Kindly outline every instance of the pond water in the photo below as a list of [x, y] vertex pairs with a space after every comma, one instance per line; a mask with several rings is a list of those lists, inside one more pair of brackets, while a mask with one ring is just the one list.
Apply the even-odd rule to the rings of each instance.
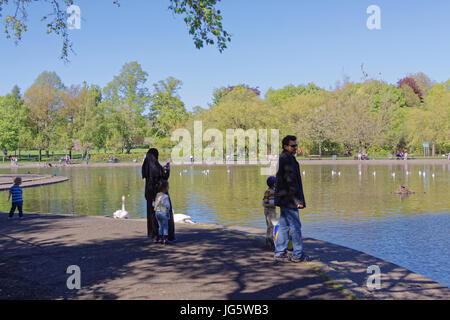
[[[300, 211], [304, 237], [310, 237], [328, 241], [362, 251], [405, 267], [450, 287], [450, 165], [312, 165], [302, 164], [301, 168], [307, 208]], [[265, 228], [265, 223], [261, 201], [266, 187], [266, 177], [260, 174], [261, 168], [256, 166], [194, 166], [177, 166], [172, 168], [170, 180], [170, 192], [175, 212], [190, 215], [194, 221]], [[144, 197], [144, 183], [140, 175], [140, 167], [81, 167], [68, 169], [64, 168], [0, 170], [0, 173], [39, 173], [63, 175], [70, 178], [69, 182], [24, 190], [24, 211], [29, 212], [60, 213], [82, 215], [110, 215], [121, 206], [121, 196], [126, 195], [126, 209], [132, 217], [146, 217], [146, 203]], [[416, 193], [404, 198], [393, 194], [401, 183]], [[7, 193], [0, 195], [0, 211], [8, 211]], [[207, 176], [201, 172], [206, 169], [211, 170]], [[425, 171], [425, 176], [418, 174]]]

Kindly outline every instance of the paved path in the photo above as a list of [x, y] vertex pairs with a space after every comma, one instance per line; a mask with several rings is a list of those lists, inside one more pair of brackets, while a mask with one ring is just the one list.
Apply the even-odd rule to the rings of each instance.
[[[147, 224], [142, 220], [118, 220], [102, 217], [78, 217], [38, 214], [28, 214], [24, 220], [7, 220], [6, 213], [0, 213], [0, 299], [168, 299], [172, 300], [195, 299], [201, 300], [216, 299], [348, 299], [352, 296], [345, 290], [339, 290], [333, 285], [340, 284], [359, 298], [404, 299], [449, 299], [449, 289], [404, 269], [357, 251], [313, 239], [305, 239], [305, 249], [316, 261], [308, 264], [274, 263], [272, 252], [267, 251], [259, 237], [260, 229], [225, 230], [217, 226], [176, 225], [177, 243], [171, 247], [152, 243], [145, 237]], [[366, 270], [369, 264], [379, 264], [383, 273], [381, 290], [372, 295], [365, 290]], [[81, 290], [67, 290], [66, 281], [69, 276], [66, 271], [69, 265], [78, 265], [81, 270]]]
[[67, 177], [47, 175], [29, 174], [0, 174], [0, 191], [4, 191], [9, 189], [13, 183], [13, 179], [19, 175], [22, 179], [22, 188], [36, 187], [39, 186], [57, 183], [63, 182], [68, 180]]
[[[0, 279], [1, 287], [0, 298], [41, 299], [77, 298], [82, 299], [273, 299], [281, 298], [302, 299], [348, 299], [347, 295], [325, 284], [325, 280], [304, 265], [284, 264], [275, 267], [271, 252], [264, 250], [262, 243], [257, 239], [217, 229], [194, 226], [176, 225], [178, 244], [171, 246], [152, 244], [146, 237], [146, 224], [142, 221], [132, 220], [122, 221], [101, 217], [67, 217], [33, 214], [22, 220], [7, 220], [5, 214], [0, 214]], [[68, 275], [65, 271], [69, 265], [78, 265], [81, 270], [81, 289], [77, 291], [68, 290], [66, 286]]]

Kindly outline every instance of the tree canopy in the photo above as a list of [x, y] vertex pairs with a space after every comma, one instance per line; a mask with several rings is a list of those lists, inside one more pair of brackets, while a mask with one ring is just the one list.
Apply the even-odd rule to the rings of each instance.
[[103, 89], [96, 85], [87, 83], [66, 85], [55, 72], [43, 71], [23, 95], [17, 86], [8, 94], [0, 98], [0, 148], [5, 156], [11, 151], [23, 149], [34, 149], [48, 153], [55, 150], [80, 151], [84, 154], [90, 150], [107, 151], [129, 153], [133, 148], [151, 145], [160, 148], [169, 148], [175, 144], [170, 137], [176, 128], [186, 128], [192, 132], [194, 121], [202, 121], [203, 130], [219, 129], [225, 138], [227, 129], [241, 129], [245, 131], [279, 129], [280, 136], [292, 134], [297, 136], [301, 152], [305, 154], [335, 154], [350, 155], [358, 151], [386, 154], [398, 151], [420, 152], [423, 142], [430, 142], [433, 152], [450, 152], [450, 81], [434, 84], [423, 96], [423, 102], [409, 85], [400, 86], [372, 79], [357, 83], [347, 81], [333, 90], [325, 90], [311, 83], [307, 85], [288, 85], [280, 89], [269, 89], [263, 98], [249, 85], [224, 86], [214, 92], [212, 96], [214, 102], [208, 109], [193, 105], [189, 113], [180, 95], [183, 82], [171, 76], [148, 84], [150, 76], [136, 60], [124, 64], [116, 75]]

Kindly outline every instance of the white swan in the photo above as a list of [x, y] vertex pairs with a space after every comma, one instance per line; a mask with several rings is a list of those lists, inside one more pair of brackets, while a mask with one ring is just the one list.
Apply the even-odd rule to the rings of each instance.
[[191, 217], [187, 215], [183, 214], [174, 214], [174, 222], [180, 222], [184, 223], [195, 224], [191, 219]]
[[122, 196], [122, 209], [120, 210], [115, 211], [113, 215], [115, 219], [129, 219], [129, 214], [125, 209], [125, 196]]

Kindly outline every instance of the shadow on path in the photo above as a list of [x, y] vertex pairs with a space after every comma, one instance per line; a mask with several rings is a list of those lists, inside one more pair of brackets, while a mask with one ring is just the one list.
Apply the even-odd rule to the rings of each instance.
[[[274, 264], [272, 253], [265, 250], [260, 240], [217, 229], [177, 226], [177, 244], [170, 246], [153, 244], [145, 236], [145, 223], [134, 221], [120, 221], [104, 218], [31, 215], [26, 219], [8, 221], [5, 214], [0, 214], [0, 278], [1, 286], [0, 299], [176, 299], [348, 299], [346, 295], [326, 285], [324, 279], [302, 264]], [[69, 265], [78, 265], [81, 270], [81, 290], [69, 290], [65, 284], [69, 276], [66, 272]]]

